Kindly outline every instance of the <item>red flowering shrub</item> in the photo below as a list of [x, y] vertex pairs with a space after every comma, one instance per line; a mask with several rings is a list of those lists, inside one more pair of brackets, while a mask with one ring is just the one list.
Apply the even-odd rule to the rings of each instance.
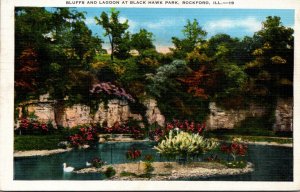
[[237, 156], [245, 156], [247, 152], [248, 146], [245, 144], [241, 143], [240, 139], [235, 139], [237, 138], [233, 139], [231, 144], [222, 144], [220, 148], [221, 151], [225, 153], [229, 154], [233, 157], [233, 161], [235, 161]]
[[117, 122], [111, 127], [105, 127], [104, 129], [106, 133], [123, 134], [133, 134], [133, 137], [136, 138], [142, 138], [143, 136], [143, 130], [138, 126], [129, 126], [128, 123], [121, 124], [118, 122]]
[[132, 160], [137, 160], [140, 156], [141, 158], [142, 151], [134, 148], [133, 146], [132, 148], [127, 151], [126, 154], [127, 159]]
[[146, 156], [145, 154], [144, 161], [152, 162], [154, 159], [154, 157], [152, 155], [148, 154]]
[[153, 140], [157, 142], [161, 140], [165, 135], [165, 131], [164, 130], [160, 128], [156, 128], [155, 130], [150, 131], [150, 132], [149, 136], [151, 140]]
[[49, 124], [43, 123], [41, 123], [35, 120], [31, 120], [26, 118], [22, 118], [20, 121], [20, 125], [17, 130], [20, 131], [21, 134], [45, 134], [49, 133], [49, 132], [52, 127], [49, 126]]
[[90, 128], [80, 128], [78, 133], [75, 134], [70, 136], [69, 137], [70, 142], [72, 146], [77, 147], [85, 145], [89, 145], [93, 144], [98, 141], [98, 137], [96, 129], [92, 128], [88, 127]]
[[150, 132], [150, 139], [157, 141], [159, 141], [164, 138], [165, 134], [166, 135], [172, 130], [184, 131], [185, 132], [202, 134], [206, 127], [205, 123], [197, 123], [193, 121], [183, 120], [185, 121], [174, 120], [173, 121], [166, 124], [165, 130], [161, 129], [162, 128], [157, 128], [154, 130]]
[[191, 133], [197, 133], [201, 134], [204, 130], [206, 127], [205, 123], [197, 123], [193, 121], [183, 120], [185, 121], [174, 120], [171, 122], [167, 123], [166, 127], [166, 131], [168, 132], [173, 129], [178, 128], [179, 130]]
[[97, 168], [101, 168], [105, 163], [106, 162], [102, 161], [102, 159], [98, 157], [94, 157], [96, 158], [93, 158], [91, 162], [92, 166]]

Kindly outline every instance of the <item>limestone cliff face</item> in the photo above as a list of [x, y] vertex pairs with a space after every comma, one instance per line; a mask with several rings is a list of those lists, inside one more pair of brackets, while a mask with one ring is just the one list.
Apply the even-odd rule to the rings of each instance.
[[273, 127], [274, 130], [277, 131], [293, 131], [293, 99], [279, 99], [277, 102], [277, 104], [275, 112], [275, 123]]
[[209, 104], [210, 114], [208, 117], [207, 122], [207, 128], [211, 130], [222, 128], [231, 129], [233, 129], [236, 124], [246, 118], [245, 111], [241, 110], [237, 111], [231, 110], [224, 110], [216, 106], [216, 105], [214, 102]]
[[[64, 104], [50, 99], [48, 94], [40, 96], [39, 100], [34, 100], [24, 103], [18, 107], [20, 117], [22, 116], [22, 112], [21, 108], [24, 108], [29, 113], [34, 113], [38, 121], [46, 123], [51, 122], [55, 127], [58, 125], [66, 127], [73, 127], [84, 124], [96, 123], [105, 124], [108, 126], [112, 126], [116, 122], [122, 122], [126, 121], [130, 118], [141, 121], [143, 118], [141, 114], [136, 114], [132, 113], [127, 101], [116, 99], [110, 100], [106, 107], [104, 103], [100, 103], [96, 112], [92, 113], [90, 107], [79, 103], [69, 107], [64, 107]], [[212, 101], [209, 106], [210, 112], [207, 118], [206, 124], [208, 129], [212, 130], [221, 128], [232, 129], [242, 121], [249, 117], [262, 117], [266, 112], [266, 108], [255, 104], [250, 104], [247, 109], [235, 110], [225, 110], [219, 107]], [[274, 131], [293, 131], [293, 99], [279, 99], [276, 106], [275, 115]], [[145, 117], [149, 124], [153, 124], [155, 123], [161, 126], [165, 126], [165, 118], [157, 106], [157, 101], [154, 99], [146, 99], [143, 103], [147, 108]]]
[[[138, 114], [131, 113], [130, 108], [127, 101], [116, 99], [110, 100], [106, 106], [102, 103], [100, 103], [96, 112], [92, 113], [90, 107], [86, 105], [80, 104], [76, 104], [72, 106], [66, 107], [63, 106], [63, 102], [59, 103], [59, 102], [53, 100], [49, 100], [49, 95], [42, 95], [39, 100], [32, 100], [22, 104], [18, 110], [22, 112], [22, 106], [28, 112], [32, 113], [36, 116], [38, 121], [47, 123], [50, 122], [56, 127], [58, 125], [66, 127], [74, 127], [80, 125], [94, 123], [99, 123], [102, 125], [105, 123], [109, 127], [113, 125], [117, 122], [124, 122], [131, 118], [137, 120], [142, 121], [143, 119], [142, 115]], [[145, 100], [145, 105], [147, 106], [146, 117], [150, 124], [157, 122], [159, 125], [163, 126], [165, 122], [165, 118], [160, 112], [156, 105], [156, 101], [152, 99]], [[19, 113], [19, 117], [21, 117], [23, 113]]]
[[[209, 104], [210, 113], [207, 119], [207, 128], [211, 130], [223, 128], [228, 129], [232, 129], [242, 121], [249, 117], [261, 117], [265, 114], [267, 109], [263, 106], [260, 106], [256, 104], [250, 104], [249, 108], [240, 110], [225, 110], [219, 107], [213, 102]], [[275, 113], [275, 122], [273, 126], [273, 131], [293, 131], [293, 99], [279, 99], [276, 106]]]
[[147, 108], [146, 115], [148, 123], [151, 124], [157, 123], [158, 125], [163, 126], [165, 125], [165, 118], [161, 113], [161, 112], [157, 106], [157, 101], [153, 99], [149, 99], [145, 101], [144, 104]]
[[213, 102], [212, 101], [209, 105], [210, 113], [207, 119], [207, 128], [211, 130], [223, 128], [224, 129], [232, 129], [242, 121], [246, 119], [248, 117], [260, 117], [265, 114], [266, 110], [263, 106], [259, 106], [254, 104], [250, 104], [249, 108], [245, 109], [236, 110], [230, 109], [232, 110], [226, 110], [219, 107]]

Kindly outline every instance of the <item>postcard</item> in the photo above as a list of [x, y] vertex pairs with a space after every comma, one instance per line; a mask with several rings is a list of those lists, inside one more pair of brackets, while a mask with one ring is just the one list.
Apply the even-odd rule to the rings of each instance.
[[6, 191], [78, 190], [83, 191], [182, 190], [186, 191], [247, 190], [272, 190], [287, 191], [300, 189], [299, 168], [299, 141], [297, 134], [299, 107], [297, 100], [300, 92], [296, 83], [299, 79], [299, 4], [293, 0], [141, 0], [48, 0], [44, 1], [18, 0], [10, 1], [1, 1], [0, 121], [1, 125], [0, 189]]

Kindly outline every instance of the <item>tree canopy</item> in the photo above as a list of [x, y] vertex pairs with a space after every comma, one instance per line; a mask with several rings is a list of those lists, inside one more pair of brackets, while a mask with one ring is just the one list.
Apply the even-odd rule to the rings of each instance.
[[95, 97], [89, 93], [93, 85], [113, 85], [121, 88], [133, 97], [136, 108], [142, 110], [142, 104], [145, 98], [155, 98], [158, 102], [159, 108], [168, 119], [176, 118], [180, 119], [203, 120], [208, 110], [208, 102], [215, 101], [223, 104], [230, 103], [229, 107], [235, 107], [242, 103], [250, 100], [258, 102], [263, 98], [270, 99], [274, 102], [280, 97], [292, 96], [293, 90], [294, 48], [293, 28], [283, 26], [280, 17], [274, 16], [267, 17], [262, 23], [262, 28], [251, 37], [235, 38], [227, 34], [217, 34], [207, 39], [207, 33], [200, 25], [197, 19], [187, 21], [181, 32], [183, 38], [175, 37], [171, 39], [174, 46], [169, 53], [160, 53], [156, 50], [153, 33], [142, 28], [135, 33], [128, 32], [129, 22], [120, 22], [120, 12], [113, 8], [109, 13], [103, 12], [95, 20], [96, 24], [102, 27], [105, 32], [103, 35], [108, 37], [111, 50], [109, 54], [102, 48], [103, 41], [97, 36], [93, 35], [91, 30], [85, 24], [85, 14], [70, 8], [30, 8], [24, 7], [15, 9], [15, 96], [17, 102], [36, 97], [40, 94], [49, 92], [52, 98], [63, 102], [67, 98], [70, 103], [85, 103], [96, 106], [99, 97]]
[[129, 54], [127, 54], [130, 50], [125, 44], [129, 37], [127, 32], [126, 34], [126, 31], [129, 27], [128, 23], [128, 19], [123, 23], [120, 22], [119, 18], [119, 14], [120, 12], [113, 8], [110, 11], [110, 17], [106, 12], [102, 12], [99, 18], [95, 16], [96, 23], [104, 28], [105, 31], [104, 36], [108, 36], [110, 42], [111, 50], [111, 60], [113, 60], [114, 56], [121, 57], [121, 58], [127, 55]]

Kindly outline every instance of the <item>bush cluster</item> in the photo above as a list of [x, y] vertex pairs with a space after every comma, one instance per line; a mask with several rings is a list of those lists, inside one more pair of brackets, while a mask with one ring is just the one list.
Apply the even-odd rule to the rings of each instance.
[[51, 123], [42, 123], [38, 121], [31, 119], [27, 118], [23, 118], [20, 120], [20, 124], [19, 127], [15, 131], [22, 135], [39, 135], [48, 134], [53, 131], [54, 128], [53, 127]]
[[196, 157], [201, 155], [206, 152], [216, 148], [219, 144], [218, 142], [213, 139], [206, 139], [198, 134], [191, 133], [180, 131], [179, 133], [175, 133], [173, 130], [169, 132], [169, 135], [156, 146], [154, 147], [160, 154], [169, 158], [176, 158], [181, 159], [185, 162], [190, 158]]
[[174, 119], [172, 122], [168, 122], [165, 127], [164, 129], [160, 128], [155, 128], [154, 130], [150, 131], [150, 139], [154, 140], [155, 141], [161, 141], [167, 135], [168, 135], [171, 130], [184, 131], [184, 132], [193, 133], [203, 134], [204, 130], [205, 132], [206, 125], [205, 123], [201, 123], [193, 121], [186, 120], [182, 121]]
[[78, 132], [78, 133], [75, 134], [70, 136], [69, 137], [70, 144], [74, 147], [80, 147], [84, 145], [92, 145], [96, 142], [98, 141], [98, 135], [96, 129], [90, 127], [88, 128], [80, 128]]
[[132, 134], [134, 138], [139, 139], [137, 138], [142, 138], [144, 135], [144, 131], [140, 126], [136, 126], [132, 125], [131, 126], [127, 123], [122, 124], [118, 122], [116, 122], [113, 126], [104, 128], [105, 132], [106, 133], [123, 134]]

